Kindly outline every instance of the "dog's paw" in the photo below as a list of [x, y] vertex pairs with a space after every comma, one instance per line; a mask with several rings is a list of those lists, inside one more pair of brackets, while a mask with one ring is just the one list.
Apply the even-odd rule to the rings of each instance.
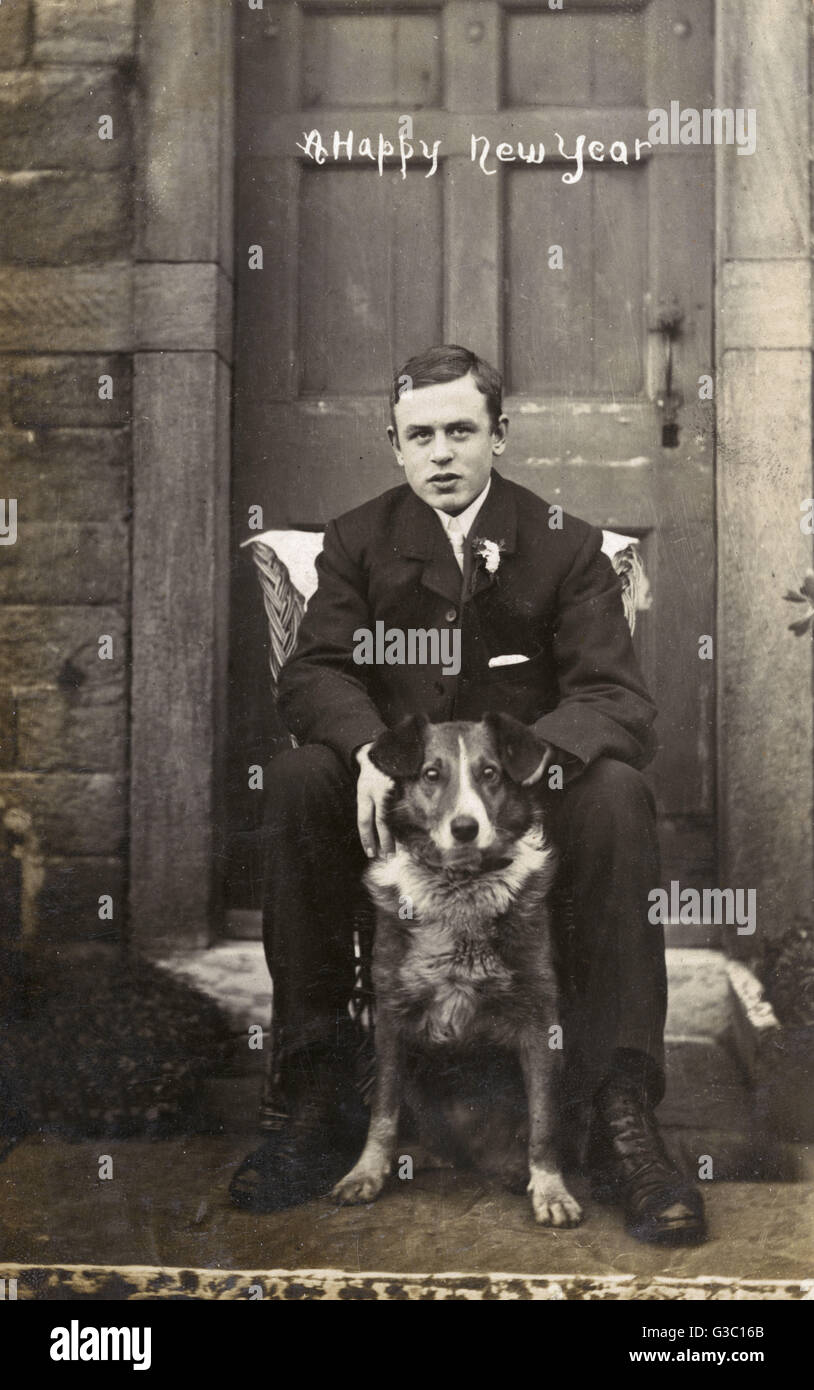
[[382, 1190], [386, 1176], [386, 1172], [363, 1167], [357, 1164], [345, 1177], [340, 1180], [332, 1190], [331, 1195], [340, 1205], [349, 1205], [371, 1203], [377, 1199]]
[[531, 1196], [535, 1220], [538, 1224], [559, 1227], [570, 1227], [578, 1225], [583, 1220], [583, 1213], [579, 1204], [572, 1196], [559, 1175], [550, 1173], [538, 1173], [532, 1175], [527, 1189]]

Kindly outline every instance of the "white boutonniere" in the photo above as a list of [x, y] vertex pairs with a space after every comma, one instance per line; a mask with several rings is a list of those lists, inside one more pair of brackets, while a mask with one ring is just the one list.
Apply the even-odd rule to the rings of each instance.
[[475, 538], [473, 542], [473, 553], [483, 559], [486, 572], [493, 575], [499, 567], [501, 555], [505, 548], [505, 543], [501, 541], [497, 542], [484, 538]]

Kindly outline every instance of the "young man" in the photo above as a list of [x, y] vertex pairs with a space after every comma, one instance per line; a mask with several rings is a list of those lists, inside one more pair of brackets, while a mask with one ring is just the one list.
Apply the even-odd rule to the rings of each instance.
[[[550, 831], [561, 853], [560, 882], [572, 895], [573, 919], [560, 944], [568, 994], [577, 1004], [566, 1030], [566, 1065], [593, 1097], [588, 1159], [596, 1183], [622, 1203], [629, 1231], [644, 1240], [679, 1242], [704, 1237], [701, 1197], [674, 1168], [662, 1145], [653, 1111], [664, 1092], [663, 1045], [666, 990], [663, 935], [647, 918], [648, 892], [660, 882], [653, 799], [640, 771], [653, 757], [655, 709], [637, 667], [615, 573], [601, 550], [602, 532], [503, 478], [492, 466], [508, 444], [500, 375], [464, 348], [441, 345], [410, 360], [395, 377], [388, 435], [406, 482], [327, 525], [317, 588], [303, 620], [295, 653], [280, 676], [279, 710], [301, 746], [274, 759], [267, 778], [269, 815], [264, 930], [289, 1112], [277, 1131], [237, 1172], [230, 1187], [234, 1202], [260, 1211], [285, 1207], [328, 1191], [362, 1141], [365, 1126], [351, 1081], [347, 1005], [353, 981], [352, 912], [365, 859], [394, 849], [382, 818], [390, 780], [369, 762], [368, 748], [380, 732], [408, 714], [423, 712], [432, 720], [479, 719], [487, 710], [503, 710], [534, 728], [550, 765], [562, 768], [562, 788], [551, 792]], [[384, 629], [459, 630], [460, 665], [358, 662], [360, 629], [375, 633], [377, 621]]]

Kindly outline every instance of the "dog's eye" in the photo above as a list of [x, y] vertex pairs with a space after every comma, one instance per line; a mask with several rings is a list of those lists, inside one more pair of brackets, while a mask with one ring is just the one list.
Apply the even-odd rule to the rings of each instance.
[[431, 782], [436, 782], [439, 777], [439, 769], [433, 766], [428, 766], [423, 771], [423, 776], [426, 781]]
[[481, 774], [483, 780], [487, 782], [493, 782], [497, 780], [499, 776], [499, 770], [493, 765], [485, 765]]

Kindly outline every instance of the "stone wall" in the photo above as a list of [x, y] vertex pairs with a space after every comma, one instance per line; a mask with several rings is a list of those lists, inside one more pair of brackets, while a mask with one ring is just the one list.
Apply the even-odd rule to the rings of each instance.
[[[58, 936], [116, 935], [125, 921], [139, 943], [205, 944], [218, 924], [220, 822], [227, 646], [232, 280], [233, 6], [204, 0], [0, 0], [0, 497], [17, 499], [18, 539], [0, 547], [0, 877], [9, 833], [23, 845], [24, 930]], [[114, 898], [113, 922], [98, 918], [101, 895]]]
[[[3, 0], [0, 14], [0, 497], [17, 499], [17, 541], [0, 549], [0, 802], [22, 842], [28, 886], [39, 891], [39, 902], [27, 901], [24, 928], [55, 937], [116, 935], [125, 917], [127, 813], [132, 364], [130, 275], [133, 257], [134, 129], [137, 123], [135, 0]], [[99, 896], [113, 898], [113, 921], [99, 919]], [[112, 139], [100, 139], [100, 117], [112, 118]]]
[[725, 887], [757, 889], [758, 936], [732, 942], [737, 951], [749, 955], [811, 911], [814, 898], [814, 728], [811, 641], [788, 632], [794, 613], [782, 597], [787, 589], [797, 589], [812, 562], [812, 537], [803, 529], [801, 504], [812, 495], [812, 372], [810, 155], [808, 122], [811, 6], [804, 0], [717, 0], [718, 91], [721, 104], [757, 110], [757, 151], [746, 159], [723, 147], [718, 150], [719, 249], [717, 331], [718, 355], [718, 755], [721, 859], [718, 882]]

